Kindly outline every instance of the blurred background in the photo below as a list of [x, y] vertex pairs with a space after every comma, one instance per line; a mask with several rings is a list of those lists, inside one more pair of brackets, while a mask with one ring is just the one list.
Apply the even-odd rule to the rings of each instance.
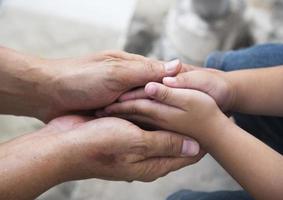
[[[246, 47], [254, 44], [283, 41], [283, 0], [118, 0], [47, 0], [0, 0], [0, 45], [43, 57], [54, 58], [77, 56], [112, 49], [124, 50], [129, 52], [164, 60], [179, 58], [184, 62], [201, 66], [208, 54], [214, 51], [224, 51]], [[112, 182], [93, 179], [91, 180], [66, 183], [53, 188], [37, 199], [46, 200], [64, 200], [68, 199], [75, 200], [128, 200], [132, 199], [139, 200], [163, 200], [172, 193], [182, 189], [187, 189], [211, 191], [216, 190], [238, 190], [240, 186], [208, 155], [197, 164], [173, 173], [152, 183], [136, 183]], [[30, 118], [7, 116], [0, 116], [0, 142], [6, 141], [14, 137], [31, 132], [43, 126], [41, 122]]]

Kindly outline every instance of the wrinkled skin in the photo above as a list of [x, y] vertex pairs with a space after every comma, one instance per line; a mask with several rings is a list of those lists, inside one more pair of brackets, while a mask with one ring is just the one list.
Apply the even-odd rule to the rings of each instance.
[[173, 171], [196, 162], [205, 154], [201, 152], [194, 156], [189, 157], [182, 154], [182, 149], [183, 141], [188, 138], [166, 131], [153, 131], [155, 132], [144, 131], [133, 124], [124, 120], [115, 118], [104, 118], [95, 120], [90, 118], [78, 116], [61, 117], [52, 121], [42, 129], [34, 133], [26, 135], [0, 145], [0, 163], [1, 167], [0, 174], [0, 198], [9, 200], [12, 199], [33, 199], [51, 187], [58, 184], [66, 181], [91, 178], [97, 178], [109, 180], [137, 181], [152, 181]]
[[151, 81], [155, 81], [160, 82], [164, 76], [173, 76], [180, 72], [182, 67], [179, 61], [173, 63], [174, 65], [168, 68], [168, 64], [141, 56], [118, 51], [108, 51], [77, 58], [57, 59], [43, 59], [35, 56], [27, 55], [0, 46], [0, 96], [1, 100], [0, 109], [1, 114], [8, 114], [35, 117], [47, 123], [51, 120], [57, 117], [72, 114], [86, 114], [86, 111], [93, 115], [92, 111], [110, 104], [116, 101], [120, 95], [137, 87], [140, 87]]
[[202, 92], [196, 90], [175, 88], [171, 88], [159, 83], [149, 83], [145, 88], [145, 94], [146, 94], [153, 99], [140, 99], [130, 100], [114, 104], [107, 107], [104, 112], [109, 115], [117, 115], [123, 118], [133, 121], [139, 121], [137, 122], [153, 125], [162, 129], [174, 131], [188, 136], [194, 138], [198, 141], [206, 137], [203, 134], [207, 132], [206, 130], [215, 123], [215, 119], [222, 114], [213, 98]]
[[43, 95], [50, 99], [50, 105], [46, 106], [48, 110], [41, 112], [45, 114], [39, 117], [44, 121], [48, 121], [53, 118], [69, 113], [77, 111], [92, 110], [106, 106], [114, 102], [125, 92], [137, 87], [142, 86], [151, 81], [161, 81], [163, 77], [175, 75], [182, 69], [180, 64], [176, 66], [176, 69], [166, 71], [162, 62], [136, 55], [123, 52], [110, 51], [77, 59], [45, 60], [40, 60], [34, 63], [41, 68], [48, 69], [47, 73], [49, 78], [42, 87]]
[[64, 117], [52, 121], [48, 124], [61, 132], [67, 132], [63, 136], [65, 141], [70, 144], [69, 153], [72, 157], [71, 166], [75, 166], [75, 170], [72, 173], [75, 179], [90, 178], [98, 178], [110, 180], [125, 180], [130, 181], [134, 180], [145, 181], [152, 181], [173, 171], [190, 164], [197, 162], [201, 157], [203, 152], [194, 157], [181, 157], [182, 144], [185, 137], [166, 131], [144, 131], [130, 122], [116, 118], [103, 118], [95, 120], [91, 120], [77, 116], [70, 116]]
[[12, 50], [0, 47], [0, 95], [1, 99], [0, 112], [4, 114], [9, 114], [35, 117], [47, 123], [43, 129], [15, 139], [0, 145], [0, 199], [33, 199], [51, 187], [65, 181], [92, 178], [98, 178], [110, 180], [139, 181], [152, 181], [173, 171], [196, 162], [205, 154], [199, 149], [199, 144], [192, 139], [172, 132], [164, 131], [145, 131], [130, 122], [116, 118], [104, 118], [98, 119], [90, 118], [85, 115], [71, 115], [69, 113], [94, 114], [93, 110], [104, 107], [116, 101], [123, 93], [142, 86], [151, 81], [161, 82], [164, 77], [173, 76], [180, 72], [182, 67], [179, 61], [169, 65], [158, 61], [122, 52], [107, 52], [74, 59], [42, 59], [22, 54]]

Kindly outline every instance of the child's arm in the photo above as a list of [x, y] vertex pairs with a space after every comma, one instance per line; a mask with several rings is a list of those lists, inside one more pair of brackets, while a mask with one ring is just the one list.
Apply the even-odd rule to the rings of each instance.
[[[259, 69], [242, 70], [230, 72], [224, 72], [216, 70], [200, 68], [190, 68], [189, 72], [181, 73], [176, 77], [168, 77], [163, 79], [164, 84], [170, 87], [178, 88], [195, 89], [206, 93], [213, 97], [223, 111], [232, 111], [250, 114], [278, 116], [283, 116], [283, 105], [282, 101], [283, 97], [283, 66], [269, 68]], [[121, 101], [147, 97], [143, 90], [135, 90], [137, 91], [132, 91], [125, 94], [120, 98]]]
[[[227, 121], [221, 128], [219, 126], [218, 135], [211, 139], [206, 149], [243, 187], [247, 191], [257, 200], [270, 200], [268, 199], [276, 200], [282, 199], [283, 191], [283, 177], [282, 173], [283, 167], [283, 157], [278, 153], [257, 139], [240, 128], [230, 121]], [[217, 130], [210, 130], [208, 134], [217, 131]]]
[[283, 97], [283, 66], [269, 68], [257, 69], [242, 70], [230, 72], [224, 72], [213, 70], [195, 70], [185, 73], [180, 74], [175, 78], [165, 78], [163, 82], [166, 86], [173, 87], [195, 89], [205, 92], [214, 98], [224, 111], [233, 111], [250, 114], [264, 115], [279, 116], [283, 116], [283, 105], [282, 101]]
[[279, 67], [267, 68], [260, 69], [244, 70], [226, 73], [226, 77], [232, 84], [235, 91], [235, 100], [233, 105], [232, 110], [244, 113], [256, 114], [261, 115], [283, 116], [283, 101], [282, 103], [283, 95], [283, 66]]
[[283, 193], [283, 160], [282, 156], [257, 139], [235, 125], [221, 112], [212, 98], [201, 92], [188, 89], [173, 89], [157, 83], [151, 83], [146, 86], [145, 93], [156, 101], [146, 99], [126, 101], [112, 105], [105, 110], [109, 114], [119, 114], [128, 119], [158, 126], [164, 129], [172, 130], [194, 138], [200, 142], [204, 149], [208, 151], [241, 185], [257, 199], [261, 200], [271, 199], [276, 200], [282, 199]]

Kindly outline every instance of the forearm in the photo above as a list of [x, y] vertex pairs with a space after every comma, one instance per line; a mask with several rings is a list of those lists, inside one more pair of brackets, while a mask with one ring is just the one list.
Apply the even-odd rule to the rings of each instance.
[[60, 183], [64, 180], [64, 174], [61, 169], [64, 161], [63, 153], [59, 151], [58, 142], [51, 138], [45, 135], [47, 133], [37, 133], [35, 134], [30, 134], [1, 145], [0, 148], [0, 199], [12, 200], [16, 199], [21, 200], [25, 200], [34, 199], [41, 194], [53, 186]]
[[283, 96], [283, 66], [278, 67], [269, 68], [261, 69], [241, 70], [239, 71], [229, 72], [225, 75], [232, 85], [234, 89], [234, 101], [231, 110], [233, 111], [250, 114], [262, 115], [283, 116], [283, 106], [282, 102]]
[[244, 188], [258, 200], [275, 199], [273, 200], [281, 199], [283, 194], [282, 188], [283, 182], [283, 177], [282, 173], [283, 169], [283, 160], [282, 156], [254, 137], [238, 127], [227, 118], [224, 117], [215, 123], [215, 127], [209, 130], [205, 139], [205, 148]]
[[12, 50], [6, 48], [0, 47], [0, 113], [3, 114], [24, 115], [25, 116], [40, 117], [35, 114], [41, 112], [42, 105], [49, 100], [45, 98], [41, 89], [43, 83], [48, 80], [47, 72], [42, 68], [34, 64], [36, 59], [32, 57], [18, 53]]

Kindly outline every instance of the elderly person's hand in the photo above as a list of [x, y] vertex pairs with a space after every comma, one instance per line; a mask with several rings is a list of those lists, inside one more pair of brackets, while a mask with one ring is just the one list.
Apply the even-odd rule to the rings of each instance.
[[197, 143], [190, 138], [166, 131], [156, 131], [152, 132], [143, 130], [131, 123], [117, 118], [104, 118], [93, 120], [89, 118], [77, 116], [69, 116], [56, 119], [52, 121], [44, 128], [34, 134], [30, 134], [1, 145], [0, 148], [0, 199], [33, 199], [40, 194], [49, 188], [55, 185], [66, 181], [91, 178], [97, 178], [111, 180], [116, 180], [131, 181], [135, 180], [142, 181], [152, 181], [173, 171], [196, 162], [202, 157], [204, 153], [200, 151]]
[[137, 87], [142, 86], [151, 81], [160, 82], [164, 76], [174, 76], [181, 70], [181, 66], [179, 62], [175, 61], [165, 64], [155, 60], [123, 52], [105, 52], [80, 58], [68, 59], [42, 59], [17, 53], [17, 52], [4, 48], [0, 48], [0, 96], [1, 98], [0, 113], [30, 116], [35, 117], [43, 121], [47, 122], [56, 117], [75, 112], [80, 111], [92, 110], [106, 106], [116, 101], [119, 96], [125, 92]]

